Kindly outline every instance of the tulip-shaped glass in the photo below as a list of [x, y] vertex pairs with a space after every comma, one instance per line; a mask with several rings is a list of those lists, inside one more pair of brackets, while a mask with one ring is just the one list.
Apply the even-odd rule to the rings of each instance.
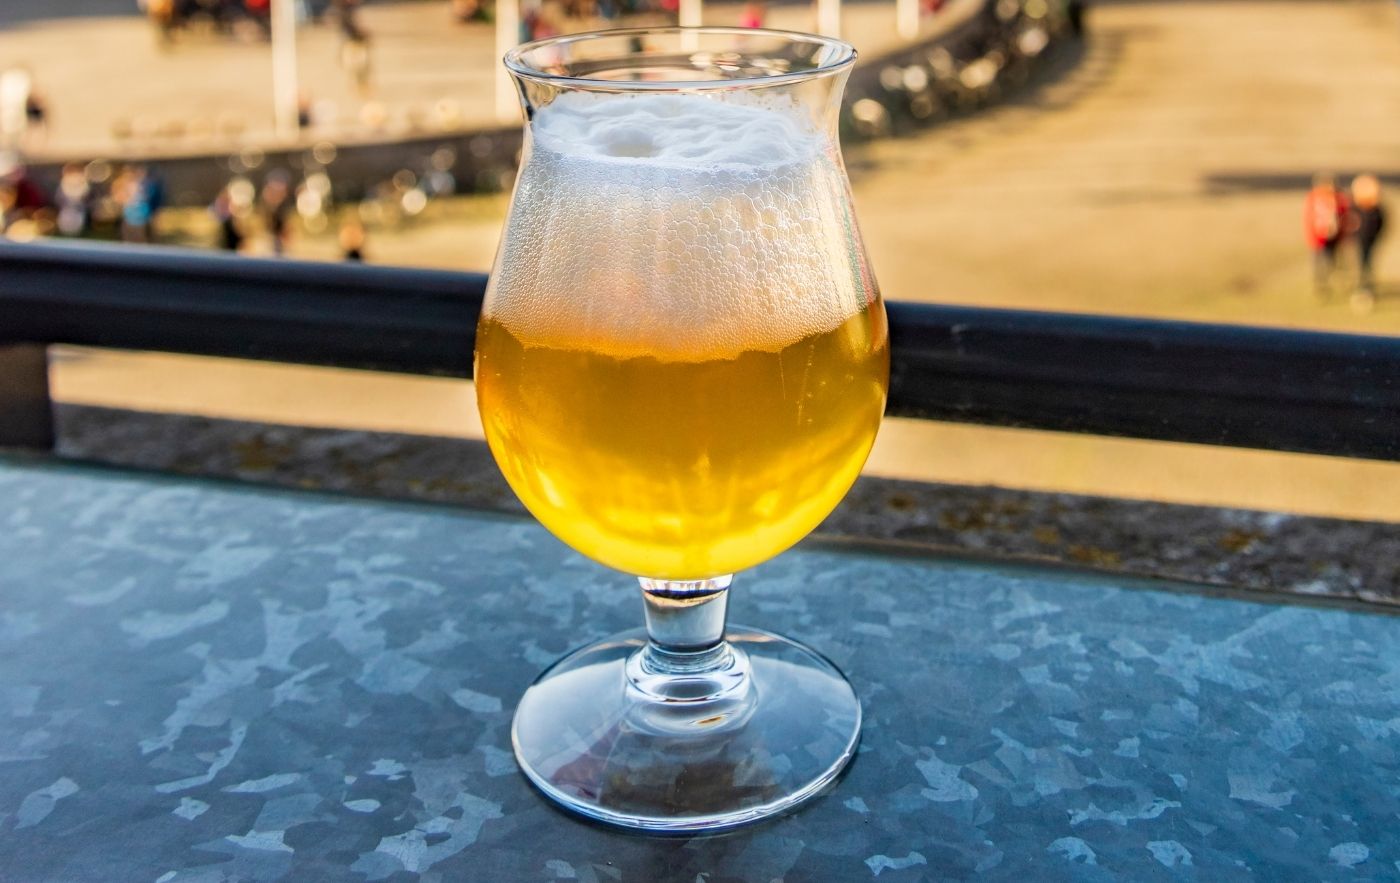
[[[856, 225], [836, 133], [842, 90], [856, 53], [847, 43], [819, 37], [763, 30], [670, 28], [573, 35], [520, 46], [505, 57], [527, 115], [523, 162], [478, 330], [475, 374], [481, 415], [492, 454], [526, 507], [558, 538], [596, 561], [640, 578], [646, 627], [587, 645], [554, 664], [523, 694], [512, 735], [520, 767], [546, 795], [571, 810], [611, 824], [655, 832], [719, 831], [794, 807], [833, 781], [853, 756], [860, 730], [861, 706], [845, 677], [819, 654], [781, 636], [725, 623], [731, 575], [779, 554], [813, 529], [846, 494], [869, 453], [882, 416], [888, 377], [887, 318]], [[783, 610], [800, 611], [803, 586], [793, 585]]]

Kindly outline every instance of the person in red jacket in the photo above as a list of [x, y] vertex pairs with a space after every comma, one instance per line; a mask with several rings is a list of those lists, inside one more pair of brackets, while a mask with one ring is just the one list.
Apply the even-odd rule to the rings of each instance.
[[1305, 198], [1303, 217], [1305, 237], [1314, 255], [1314, 281], [1317, 292], [1325, 297], [1329, 293], [1331, 276], [1335, 269], [1338, 248], [1346, 234], [1350, 218], [1350, 206], [1346, 196], [1337, 186], [1331, 174], [1321, 173], [1314, 178], [1312, 187]]

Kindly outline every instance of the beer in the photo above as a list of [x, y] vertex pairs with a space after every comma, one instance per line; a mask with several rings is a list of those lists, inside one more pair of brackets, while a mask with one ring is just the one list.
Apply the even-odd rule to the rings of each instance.
[[489, 317], [479, 329], [479, 394], [486, 433], [509, 482], [530, 511], [562, 540], [590, 557], [627, 572], [674, 579], [692, 579], [734, 572], [767, 559], [803, 537], [833, 509], [857, 476], [874, 439], [883, 408], [886, 365], [883, 315], [863, 310], [832, 329], [804, 338], [778, 350], [750, 350], [735, 356], [670, 362], [654, 356], [612, 354], [606, 341], [572, 347], [532, 346]]
[[540, 110], [478, 333], [476, 383], [486, 438], [509, 483], [533, 515], [567, 544], [601, 562], [632, 574], [667, 579], [700, 579], [751, 567], [790, 546], [817, 525], [847, 492], [869, 453], [883, 410], [889, 363], [885, 317], [850, 218], [843, 174], [834, 150], [793, 112], [759, 103], [735, 104], [697, 96], [650, 96], [601, 102], [572, 95]]

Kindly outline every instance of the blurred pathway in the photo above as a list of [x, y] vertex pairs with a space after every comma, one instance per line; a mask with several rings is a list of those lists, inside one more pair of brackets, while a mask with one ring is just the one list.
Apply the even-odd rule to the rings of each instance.
[[[117, 7], [135, 9], [135, 0], [82, 0], [83, 8], [100, 14], [49, 21], [30, 21], [35, 0], [0, 0], [0, 6], [17, 1], [25, 8], [0, 13], [0, 68], [18, 64], [30, 68], [36, 89], [47, 100], [52, 118], [48, 137], [30, 144], [36, 157], [102, 156], [133, 149], [169, 153], [231, 152], [237, 138], [265, 146], [272, 143], [270, 48], [262, 41], [245, 42], [208, 33], [181, 34], [172, 46], [162, 47], [152, 26], [138, 15], [111, 16]], [[340, 41], [335, 24], [303, 25], [298, 34], [300, 84], [304, 92], [317, 104], [319, 133], [333, 139], [378, 138], [408, 125], [450, 128], [499, 125], [494, 109], [496, 58], [493, 25], [454, 22], [444, 0], [407, 0], [363, 7], [361, 22], [372, 38], [372, 90], [362, 96], [339, 63]], [[846, 4], [844, 18], [847, 38], [863, 53], [880, 53], [898, 47], [893, 0]], [[766, 22], [772, 27], [808, 31], [815, 27], [813, 5], [774, 5]], [[954, 0], [940, 15], [923, 19], [929, 35], [961, 19], [982, 0]], [[706, 3], [707, 24], [737, 24], [741, 3]], [[369, 115], [383, 122], [365, 123], [364, 107], [371, 102], [379, 106]], [[605, 24], [574, 21], [575, 30]]]

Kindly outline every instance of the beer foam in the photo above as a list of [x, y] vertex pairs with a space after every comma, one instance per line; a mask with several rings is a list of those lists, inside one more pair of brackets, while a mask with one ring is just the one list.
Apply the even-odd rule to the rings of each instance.
[[758, 99], [747, 98], [741, 103], [684, 95], [645, 95], [625, 98], [577, 93], [562, 96], [537, 114], [532, 134], [542, 149], [603, 161], [614, 160], [627, 165], [644, 159], [648, 164], [691, 168], [758, 167], [801, 161], [811, 154], [821, 137], [799, 121], [796, 107], [766, 106]]
[[873, 282], [863, 261], [838, 154], [825, 135], [813, 129], [796, 107], [737, 93], [719, 98], [708, 95], [564, 96], [537, 111], [532, 122], [533, 147], [517, 184], [508, 227], [493, 275], [487, 312], [528, 344], [606, 350], [618, 356], [650, 355], [669, 360], [731, 358], [746, 350], [775, 349], [837, 326], [865, 306]]

